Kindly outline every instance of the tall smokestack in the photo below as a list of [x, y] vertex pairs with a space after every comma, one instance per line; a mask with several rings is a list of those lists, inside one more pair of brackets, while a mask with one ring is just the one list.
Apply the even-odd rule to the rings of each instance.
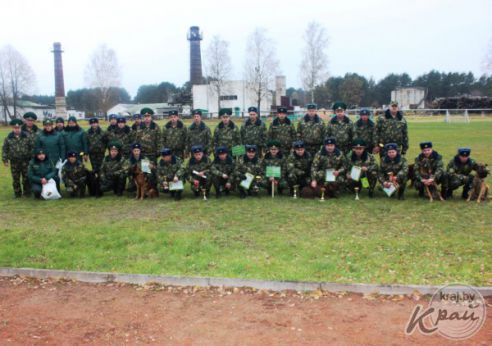
[[55, 86], [55, 112], [57, 117], [61, 117], [66, 118], [67, 113], [66, 109], [66, 105], [64, 85], [63, 69], [62, 60], [62, 55], [61, 45], [58, 41], [53, 44], [54, 62]]
[[203, 83], [201, 56], [200, 41], [203, 39], [198, 26], [192, 26], [189, 30], [187, 38], [190, 42], [190, 81], [192, 85], [201, 84]]

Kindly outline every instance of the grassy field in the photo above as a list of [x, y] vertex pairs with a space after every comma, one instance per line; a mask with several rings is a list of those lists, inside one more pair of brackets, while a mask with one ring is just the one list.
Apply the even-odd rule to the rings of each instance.
[[[3, 165], [0, 171], [0, 266], [182, 275], [234, 277], [268, 279], [377, 283], [438, 284], [457, 282], [475, 285], [492, 286], [492, 204], [466, 203], [457, 198], [451, 201], [430, 203], [418, 199], [414, 191], [407, 193], [407, 201], [388, 200], [380, 191], [375, 199], [369, 200], [364, 193], [360, 202], [347, 195], [337, 200], [327, 200], [324, 204], [316, 200], [296, 200], [286, 197], [272, 199], [268, 196], [241, 200], [236, 196], [219, 200], [211, 199], [207, 202], [192, 199], [188, 190], [183, 201], [175, 202], [162, 196], [157, 200], [135, 201], [127, 197], [119, 198], [109, 195], [97, 200], [90, 198], [79, 200], [64, 199], [51, 202], [42, 202], [31, 199], [13, 200], [10, 173]], [[459, 146], [472, 146], [472, 157], [479, 161], [492, 163], [491, 141], [492, 121], [473, 119], [470, 124], [418, 120], [410, 122], [411, 149], [407, 157], [413, 159], [418, 152], [418, 142], [432, 139], [436, 150], [443, 154], [447, 163]], [[3, 128], [0, 132], [1, 142], [9, 130]]]

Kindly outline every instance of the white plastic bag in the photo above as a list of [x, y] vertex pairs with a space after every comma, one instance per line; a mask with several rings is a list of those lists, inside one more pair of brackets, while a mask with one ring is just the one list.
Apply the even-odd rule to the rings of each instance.
[[56, 183], [54, 179], [50, 179], [44, 186], [43, 184], [41, 195], [43, 199], [48, 200], [54, 200], [59, 199], [62, 197], [61, 196], [57, 189]]

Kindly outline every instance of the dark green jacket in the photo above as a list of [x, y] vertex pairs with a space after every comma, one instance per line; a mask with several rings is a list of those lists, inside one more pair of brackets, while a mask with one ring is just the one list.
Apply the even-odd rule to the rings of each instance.
[[360, 119], [354, 123], [353, 139], [360, 139], [364, 140], [367, 146], [368, 147], [372, 148], [377, 145], [375, 138], [375, 124], [369, 118], [367, 122], [364, 122]]
[[444, 173], [444, 167], [443, 165], [442, 156], [435, 151], [434, 150], [428, 159], [422, 154], [418, 155], [415, 160], [414, 168], [416, 180], [419, 182], [423, 179], [428, 179], [431, 175], [436, 181], [440, 180]]
[[45, 160], [41, 161], [36, 158], [34, 158], [30, 161], [28, 169], [28, 177], [31, 184], [41, 184], [41, 179], [44, 178], [47, 180], [49, 180], [56, 177], [57, 171], [53, 163], [50, 160], [48, 155]]
[[72, 151], [78, 153], [83, 153], [88, 154], [89, 151], [87, 139], [87, 136], [84, 130], [77, 125], [73, 127], [66, 126], [63, 132], [64, 142], [65, 140], [65, 147], [67, 153]]
[[46, 132], [45, 130], [41, 130], [37, 136], [34, 148], [42, 148], [46, 152], [48, 157], [52, 162], [56, 164], [59, 159], [65, 160], [66, 154], [65, 142], [63, 137], [61, 133], [53, 130], [50, 132]]

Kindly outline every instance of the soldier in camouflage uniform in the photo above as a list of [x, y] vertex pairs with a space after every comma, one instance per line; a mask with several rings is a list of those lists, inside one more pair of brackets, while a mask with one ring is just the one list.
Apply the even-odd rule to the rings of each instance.
[[297, 129], [298, 138], [304, 142], [305, 150], [309, 152], [311, 157], [314, 157], [323, 145], [323, 140], [325, 136], [325, 126], [323, 121], [316, 112], [316, 105], [310, 103], [307, 107], [307, 113], [302, 120], [299, 121]]
[[63, 117], [57, 117], [55, 123], [55, 131], [62, 133], [63, 133], [65, 125], [65, 121]]
[[117, 123], [118, 117], [118, 115], [114, 114], [112, 114], [108, 116], [109, 124], [109, 125], [106, 131], [107, 131], [108, 135], [109, 134], [113, 132], [115, 132], [118, 127]]
[[102, 129], [99, 125], [99, 120], [96, 118], [92, 118], [89, 120], [90, 128], [87, 132], [87, 136], [89, 152], [90, 160], [93, 172], [99, 172], [101, 166], [104, 159], [105, 153], [108, 143], [108, 138], [106, 133]]
[[132, 136], [130, 127], [126, 125], [126, 119], [123, 117], [118, 117], [116, 121], [117, 121], [117, 125], [116, 129], [107, 130], [108, 142], [118, 142], [122, 145], [120, 154], [125, 158], [128, 158], [130, 154], [131, 148], [130, 149], [131, 144]]
[[231, 119], [232, 111], [229, 109], [221, 109], [219, 113], [222, 121], [218, 124], [214, 131], [213, 142], [215, 149], [221, 146], [225, 146], [229, 151], [233, 148], [232, 147], [240, 144], [241, 140], [240, 136], [239, 129]]
[[293, 151], [287, 159], [287, 178], [291, 194], [293, 194], [294, 186], [296, 186], [297, 193], [305, 187], [310, 185], [311, 180], [310, 171], [313, 158], [310, 153], [310, 152], [305, 149], [304, 141], [300, 140], [293, 143]]
[[373, 150], [376, 145], [375, 136], [375, 126], [374, 122], [370, 118], [370, 111], [366, 109], [361, 109], [359, 113], [359, 118], [354, 124], [353, 132], [354, 140], [361, 139], [366, 143], [366, 149], [369, 153], [373, 153]]
[[268, 133], [268, 139], [271, 141], [278, 141], [280, 145], [279, 150], [286, 156], [288, 156], [291, 150], [292, 146], [292, 142], [296, 139], [297, 135], [294, 124], [292, 124], [291, 120], [287, 116], [287, 108], [283, 107], [278, 107], [277, 112], [277, 116], [270, 125]]
[[[240, 158], [235, 170], [235, 180], [239, 190], [240, 194], [240, 198], [244, 199], [248, 195], [257, 194], [262, 186], [262, 182], [264, 178], [264, 170], [261, 158], [260, 158], [258, 153], [258, 149], [256, 145], [245, 145], [246, 149], [246, 154]], [[242, 181], [246, 179], [246, 173], [252, 174], [254, 178], [248, 190], [240, 185]]]
[[24, 124], [22, 125], [21, 130], [27, 134], [33, 142], [34, 142], [37, 135], [39, 131], [39, 128], [34, 123], [37, 119], [37, 115], [33, 112], [28, 112], [23, 115], [24, 120]]
[[232, 157], [228, 154], [228, 150], [226, 146], [218, 146], [215, 150], [215, 157], [210, 170], [212, 177], [213, 184], [216, 192], [216, 197], [220, 198], [223, 191], [227, 195], [233, 190], [233, 186], [234, 180], [233, 176], [235, 165]]
[[161, 158], [157, 166], [157, 176], [159, 188], [161, 192], [166, 193], [170, 193], [171, 197], [176, 200], [180, 200], [182, 195], [182, 190], [177, 190], [169, 191], [169, 182], [177, 182], [180, 180], [184, 183], [186, 177], [182, 159], [174, 154], [170, 148], [163, 148], [161, 151]]
[[153, 188], [157, 188], [156, 167], [155, 161], [144, 155], [142, 149], [142, 145], [139, 143], [133, 143], [131, 146], [131, 151], [130, 156], [128, 160], [128, 174], [127, 172], [128, 180], [127, 191], [131, 193], [136, 191], [136, 187], [133, 174], [136, 165], [142, 170], [142, 161], [149, 161], [150, 173], [146, 172], [143, 172], [146, 180], [149, 185]]
[[387, 143], [383, 149], [385, 153], [381, 160], [378, 177], [379, 181], [384, 188], [389, 188], [391, 184], [396, 184], [398, 187], [398, 200], [404, 200], [404, 195], [408, 174], [408, 165], [406, 159], [398, 152], [399, 146], [395, 143]]
[[249, 107], [248, 109], [249, 117], [243, 124], [240, 131], [241, 135], [241, 140], [242, 144], [247, 145], [257, 145], [258, 155], [262, 158], [262, 153], [267, 141], [267, 131], [265, 123], [259, 118], [258, 112], [256, 107]]
[[211, 149], [212, 143], [211, 129], [203, 122], [202, 118], [202, 114], [201, 110], [193, 110], [193, 123], [189, 126], [187, 135], [188, 145], [188, 151], [191, 151], [192, 146], [202, 145], [205, 154], [209, 154]]
[[101, 191], [105, 192], [112, 191], [118, 196], [122, 196], [123, 192], [125, 188], [128, 169], [128, 161], [124, 159], [120, 152], [122, 147], [120, 142], [111, 142], [108, 146], [109, 151], [109, 155], [106, 156], [102, 164], [100, 173]]
[[328, 137], [333, 137], [336, 139], [337, 147], [339, 150], [346, 154], [351, 149], [351, 145], [353, 140], [353, 124], [349, 117], [345, 115], [345, 110], [347, 109], [347, 105], [342, 102], [335, 102], [332, 108], [333, 108], [335, 114], [329, 122], [327, 126], [326, 135]]
[[59, 180], [57, 170], [45, 151], [41, 148], [34, 149], [34, 155], [33, 159], [29, 162], [28, 171], [28, 177], [31, 184], [31, 191], [33, 192], [36, 199], [40, 199], [43, 185], [45, 185], [51, 178], [56, 182], [58, 190]]
[[177, 111], [169, 111], [169, 121], [165, 125], [162, 130], [162, 138], [161, 143], [162, 147], [168, 148], [172, 150], [173, 154], [175, 155], [183, 160], [187, 154], [187, 128], [179, 118]]
[[[336, 147], [336, 139], [333, 137], [327, 137], [324, 141], [324, 147], [316, 154], [311, 167], [311, 187], [314, 189], [325, 187], [328, 196], [333, 197], [338, 197], [341, 191], [343, 190], [346, 179], [347, 164], [346, 159], [342, 152]], [[334, 170], [335, 182], [326, 182], [326, 170], [333, 169]]]
[[[352, 146], [352, 151], [347, 154], [347, 186], [353, 192], [357, 186], [361, 192], [362, 188], [362, 183], [360, 179], [367, 178], [369, 185], [369, 189], [368, 194], [371, 199], [374, 195], [374, 190], [378, 177], [378, 165], [373, 155], [368, 152], [365, 141], [361, 139], [355, 139]], [[358, 182], [351, 179], [351, 171], [354, 166], [361, 168], [361, 172]]]
[[[288, 188], [287, 177], [287, 160], [285, 156], [280, 149], [281, 144], [275, 140], [270, 140], [267, 144], [268, 150], [264, 157], [262, 162], [264, 174], [265, 176], [263, 181], [263, 185], [269, 194], [273, 193], [272, 192], [272, 182], [280, 194], [282, 194], [284, 189]], [[281, 178], [271, 177], [266, 177], [267, 166], [273, 166], [280, 167], [281, 173]]]
[[149, 108], [143, 108], [140, 112], [144, 119], [143, 120], [140, 126], [135, 133], [134, 142], [139, 143], [142, 148], [142, 155], [145, 156], [155, 163], [157, 157], [159, 157], [161, 141], [161, 134], [160, 129], [157, 123], [152, 120], [152, 116], [154, 115], [154, 111]]
[[134, 123], [132, 124], [131, 129], [134, 133], [140, 128], [142, 121], [142, 115], [139, 113], [137, 113], [133, 115], [133, 117]]
[[78, 194], [80, 198], [85, 197], [87, 175], [87, 171], [82, 161], [78, 158], [80, 158], [80, 154], [74, 151], [67, 152], [67, 162], [63, 165], [62, 172], [62, 179], [66, 187], [66, 191], [70, 193], [70, 197], [77, 197]]
[[472, 171], [477, 171], [477, 163], [470, 157], [471, 149], [469, 148], [459, 148], [457, 154], [454, 158], [450, 160], [447, 166], [445, 184], [444, 182], [445, 190], [445, 198], [447, 199], [452, 198], [453, 191], [463, 185], [462, 198], [467, 199], [471, 188], [474, 177]]
[[[32, 140], [26, 133], [21, 130], [22, 122], [20, 119], [14, 119], [9, 123], [13, 127], [12, 131], [4, 140], [2, 148], [2, 160], [6, 168], [10, 165], [14, 193], [16, 198], [21, 197], [23, 193], [25, 196], [29, 196], [31, 192], [30, 185], [27, 174], [28, 170], [29, 161], [32, 156], [33, 144]], [[22, 189], [21, 186], [21, 178], [22, 180]]]
[[186, 174], [191, 185], [191, 189], [193, 192], [195, 197], [199, 197], [203, 192], [204, 189], [208, 199], [210, 189], [212, 182], [212, 178], [210, 170], [211, 166], [211, 162], [208, 156], [206, 155], [204, 147], [201, 145], [196, 145], [191, 148], [192, 156], [189, 161], [186, 171]]
[[[375, 153], [379, 152], [387, 143], [396, 143], [399, 147], [401, 155], [405, 155], [409, 147], [407, 123], [401, 111], [399, 111], [398, 104], [397, 102], [391, 102], [390, 109], [387, 109], [384, 114], [379, 116], [376, 126], [375, 137], [375, 141], [378, 145], [374, 149]], [[384, 156], [383, 152], [382, 156]]]
[[442, 157], [438, 152], [433, 150], [432, 142], [421, 142], [420, 147], [423, 152], [416, 157], [414, 166], [415, 178], [415, 187], [419, 192], [419, 197], [424, 197], [424, 192], [425, 186], [431, 186], [435, 183], [437, 185], [444, 183], [445, 174]]

